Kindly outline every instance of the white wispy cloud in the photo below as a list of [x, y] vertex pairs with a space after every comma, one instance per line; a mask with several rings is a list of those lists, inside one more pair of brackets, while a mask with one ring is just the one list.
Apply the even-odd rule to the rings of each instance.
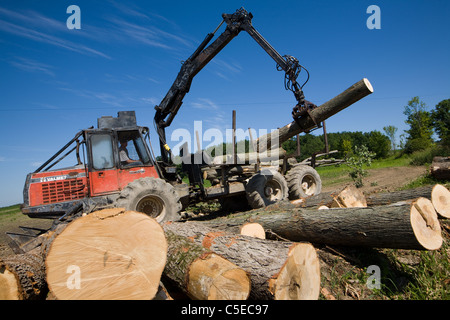
[[39, 42], [48, 44], [66, 49], [75, 52], [86, 55], [90, 55], [99, 56], [104, 58], [111, 59], [111, 57], [99, 51], [83, 45], [66, 40], [60, 37], [54, 36], [25, 27], [0, 19], [0, 30], [18, 36]]
[[27, 14], [16, 12], [2, 8], [0, 8], [0, 31], [1, 31], [38, 42], [45, 43], [85, 55], [92, 55], [110, 59], [112, 58], [100, 51], [84, 45], [67, 40], [60, 36], [56, 36], [55, 33], [62, 32], [68, 32], [65, 24], [60, 21], [46, 17], [34, 11], [28, 11]]
[[242, 70], [242, 68], [238, 63], [234, 62], [227, 62], [224, 60], [215, 58], [215, 59], [211, 61], [220, 68], [220, 69], [230, 71], [228, 72], [236, 73], [240, 73]]
[[212, 100], [205, 98], [197, 98], [198, 102], [193, 102], [192, 101], [191, 106], [197, 109], [212, 110], [218, 110], [219, 108]]
[[64, 19], [58, 20], [45, 16], [36, 11], [26, 10], [19, 12], [9, 10], [4, 8], [0, 8], [0, 31], [43, 43], [59, 47], [82, 54], [96, 56], [111, 59], [109, 55], [90, 46], [66, 39], [70, 31], [71, 38], [76, 37], [98, 43], [122, 43], [126, 44], [137, 43], [172, 51], [182, 48], [192, 48], [195, 41], [186, 36], [174, 22], [160, 15], [150, 12], [145, 12], [136, 6], [124, 5], [115, 1], [109, 1], [117, 10], [117, 14], [111, 14], [100, 20], [102, 26], [96, 26], [83, 22], [81, 30], [74, 32], [67, 29]]
[[39, 72], [44, 73], [51, 76], [55, 76], [54, 72], [52, 71], [53, 67], [49, 65], [29, 59], [20, 57], [16, 57], [15, 60], [9, 61], [9, 63], [15, 67], [24, 71], [31, 72]]
[[43, 163], [44, 162], [31, 162], [30, 164], [31, 166], [36, 168], [40, 167]]

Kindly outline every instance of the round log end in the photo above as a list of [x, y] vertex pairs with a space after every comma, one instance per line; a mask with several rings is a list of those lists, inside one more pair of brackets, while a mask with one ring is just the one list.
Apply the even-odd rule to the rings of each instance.
[[450, 218], [450, 191], [445, 187], [442, 185], [438, 184], [433, 187], [431, 194], [431, 200], [433, 205], [435, 209], [439, 215], [445, 218]]
[[374, 92], [373, 87], [370, 82], [367, 78], [364, 78], [363, 80], [368, 90], [372, 93]]
[[213, 253], [211, 253], [203, 257], [198, 259], [192, 263], [189, 271], [188, 292], [193, 298], [201, 300], [246, 300], [250, 293], [250, 278], [246, 272], [229, 261]]
[[412, 228], [418, 242], [422, 245], [424, 249], [431, 250], [436, 250], [440, 248], [443, 242], [440, 225], [433, 205], [431, 201], [422, 197], [414, 201], [411, 207], [410, 216]]
[[158, 222], [145, 214], [119, 209], [107, 209], [103, 211], [98, 211], [77, 219], [70, 223], [55, 239], [52, 243], [46, 259], [46, 270], [48, 286], [57, 299], [66, 300], [99, 300], [104, 299], [113, 300], [130, 299], [128, 300], [153, 299], [158, 289], [161, 275], [166, 262], [167, 244], [164, 232]]
[[10, 272], [5, 266], [0, 265], [0, 300], [21, 300], [22, 296], [19, 288], [19, 283], [14, 273]]
[[315, 249], [310, 243], [297, 243], [290, 250], [288, 258], [278, 275], [277, 279], [271, 283], [273, 293], [275, 300], [317, 300], [320, 292], [320, 266], [318, 257]]
[[240, 234], [243, 235], [257, 238], [261, 239], [265, 239], [266, 237], [264, 228], [258, 223], [246, 223], [241, 227]]

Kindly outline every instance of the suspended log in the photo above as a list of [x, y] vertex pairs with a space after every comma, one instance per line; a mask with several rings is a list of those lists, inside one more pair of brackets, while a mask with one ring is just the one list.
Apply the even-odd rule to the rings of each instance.
[[166, 231], [166, 236], [168, 243], [168, 249], [167, 262], [164, 271], [164, 275], [170, 279], [183, 291], [192, 299], [203, 300], [244, 300], [248, 298], [250, 291], [250, 279], [246, 272], [231, 262], [207, 249], [198, 244], [194, 243], [185, 237], [177, 235], [171, 231]]
[[57, 299], [65, 300], [80, 299], [86, 300], [97, 299], [108, 299], [112, 300], [127, 299], [152, 299], [157, 292], [160, 282], [160, 278], [166, 262], [167, 244], [164, 232], [159, 224], [155, 220], [144, 214], [118, 208], [97, 211], [73, 221], [57, 235], [51, 243], [45, 260], [47, 281], [49, 288]]
[[283, 127], [269, 134], [262, 136], [256, 141], [257, 149], [260, 153], [274, 148], [278, 148], [283, 142], [300, 133], [309, 131], [325, 120], [344, 109], [368, 95], [373, 93], [373, 88], [368, 79], [364, 78], [350, 87], [342, 93], [309, 112], [309, 114], [301, 117], [296, 121], [294, 121]]
[[391, 205], [362, 208], [337, 208], [325, 210], [298, 208], [288, 202], [280, 202], [272, 206], [202, 222], [208, 226], [220, 229], [224, 226], [228, 227], [241, 225], [246, 222], [256, 222], [262, 225], [266, 231], [268, 230], [286, 239], [293, 241], [305, 241], [333, 245], [356, 246], [402, 249], [421, 249], [434, 250], [439, 249], [442, 244], [441, 228], [434, 208], [430, 200], [424, 198], [420, 198], [410, 203], [399, 203]]
[[264, 240], [230, 233], [211, 228], [200, 222], [183, 222], [176, 222], [164, 225], [164, 230], [186, 237], [223, 257], [243, 269], [250, 275], [251, 283], [250, 299], [264, 300], [271, 299], [281, 300], [318, 299], [320, 288], [320, 270], [319, 261], [314, 247], [308, 243], [298, 243]]
[[45, 270], [43, 261], [41, 255], [27, 254], [21, 254], [17, 255], [13, 255], [0, 259], [0, 300], [32, 300], [45, 299], [48, 289], [45, 277]]
[[442, 185], [438, 184], [433, 187], [431, 194], [431, 200], [435, 209], [440, 216], [444, 218], [450, 218], [450, 191], [445, 187]]

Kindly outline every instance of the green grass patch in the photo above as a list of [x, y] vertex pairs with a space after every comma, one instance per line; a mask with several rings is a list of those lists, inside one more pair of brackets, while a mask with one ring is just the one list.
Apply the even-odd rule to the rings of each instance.
[[7, 206], [9, 207], [4, 207], [0, 208], [0, 216], [9, 215], [13, 215], [19, 213], [21, 213], [20, 206], [18, 203], [17, 205]]

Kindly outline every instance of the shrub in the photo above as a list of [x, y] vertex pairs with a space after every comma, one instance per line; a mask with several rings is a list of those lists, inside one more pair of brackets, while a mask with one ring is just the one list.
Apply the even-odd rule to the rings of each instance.
[[354, 154], [346, 159], [346, 164], [351, 170], [349, 173], [350, 177], [352, 178], [356, 187], [359, 188], [363, 186], [362, 178], [367, 175], [367, 171], [363, 169], [364, 165], [370, 166], [373, 158], [377, 155], [374, 153], [369, 151], [369, 149], [364, 145], [359, 147], [355, 146], [354, 150]]

